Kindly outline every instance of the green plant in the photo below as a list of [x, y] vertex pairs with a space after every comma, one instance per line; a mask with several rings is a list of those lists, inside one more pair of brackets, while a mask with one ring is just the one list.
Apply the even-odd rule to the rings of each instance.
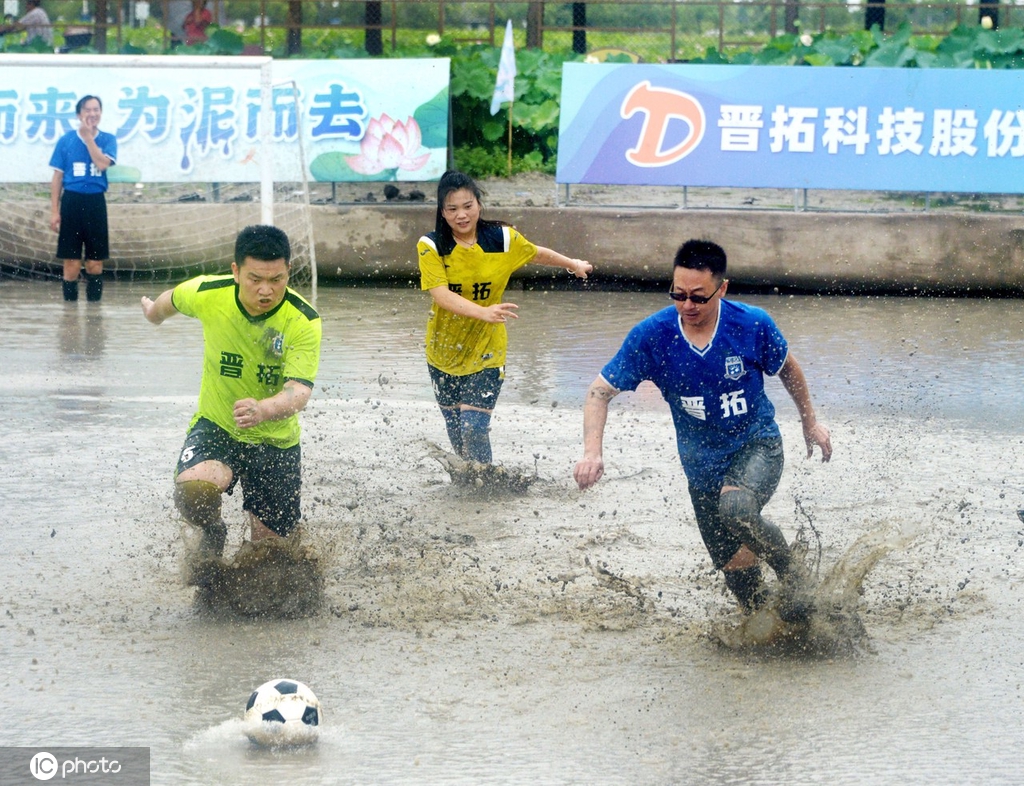
[[241, 35], [230, 29], [209, 27], [207, 41], [187, 46], [181, 45], [173, 50], [173, 54], [184, 55], [239, 55], [244, 51], [245, 41]]
[[12, 35], [0, 36], [0, 51], [23, 54], [25, 53], [36, 54], [44, 54], [53, 52], [53, 47], [48, 45], [39, 37], [37, 37], [30, 41], [22, 43], [14, 43], [11, 39], [17, 37]]
[[517, 52], [517, 72], [514, 102], [503, 105], [496, 115], [490, 115], [490, 106], [495, 87], [500, 52], [497, 47], [477, 46], [453, 52], [451, 87], [453, 138], [456, 162], [469, 173], [477, 176], [506, 173], [508, 156], [508, 117], [512, 114], [512, 132], [511, 149], [516, 172], [523, 166], [531, 171], [553, 171], [556, 156], [562, 64], [580, 57], [554, 55], [537, 50], [524, 49]]
[[[456, 168], [476, 178], [503, 177], [508, 175], [508, 158], [506, 150], [496, 147], [456, 146], [454, 153], [454, 163]], [[538, 151], [532, 151], [523, 156], [512, 155], [512, 173], [529, 172], [554, 173], [554, 160], [546, 162]]]
[[780, 35], [770, 40], [759, 51], [730, 54], [710, 47], [702, 57], [690, 61], [696, 63], [733, 64], [939, 68], [970, 68], [993, 69], [1024, 68], [1024, 31], [1017, 28], [989, 30], [979, 26], [957, 26], [946, 36], [914, 35], [910, 24], [905, 22], [894, 33], [884, 34], [875, 26], [871, 30], [840, 34], [828, 30], [815, 35]]

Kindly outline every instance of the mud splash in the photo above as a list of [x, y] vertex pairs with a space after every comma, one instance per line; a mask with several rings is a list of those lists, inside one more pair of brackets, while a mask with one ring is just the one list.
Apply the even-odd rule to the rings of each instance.
[[[708, 632], [708, 638], [726, 649], [767, 657], [778, 656], [834, 657], [854, 655], [870, 648], [867, 632], [858, 611], [864, 580], [881, 559], [894, 550], [906, 548], [915, 536], [900, 533], [894, 526], [884, 525], [864, 534], [854, 542], [821, 579], [817, 579], [818, 570], [809, 568], [806, 592], [809, 597], [813, 611], [806, 620], [794, 623], [783, 621], [779, 612], [782, 601], [779, 591], [773, 592], [765, 606], [753, 613], [742, 617], [738, 623], [733, 621], [716, 625]], [[800, 541], [794, 546], [794, 555], [806, 562], [806, 542]]]
[[453, 485], [480, 489], [486, 493], [494, 494], [509, 493], [525, 493], [538, 478], [536, 471], [532, 474], [495, 464], [485, 464], [478, 462], [465, 460], [433, 443], [426, 443], [427, 454], [441, 465], [449, 475]]
[[313, 547], [303, 542], [301, 530], [285, 538], [269, 538], [256, 542], [245, 541], [231, 558], [203, 561], [193, 582], [198, 585], [195, 600], [196, 608], [202, 611], [229, 613], [251, 618], [284, 619], [307, 617], [318, 613], [324, 604], [324, 559]]

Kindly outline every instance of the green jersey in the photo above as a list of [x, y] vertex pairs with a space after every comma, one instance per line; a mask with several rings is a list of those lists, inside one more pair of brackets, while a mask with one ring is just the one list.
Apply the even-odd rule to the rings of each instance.
[[264, 422], [250, 429], [240, 429], [235, 423], [233, 413], [235, 402], [247, 398], [261, 400], [276, 395], [290, 379], [312, 387], [318, 370], [322, 328], [318, 313], [307, 301], [288, 288], [282, 303], [274, 309], [258, 316], [249, 316], [239, 301], [233, 276], [200, 276], [184, 282], [173, 288], [172, 303], [180, 313], [199, 319], [204, 328], [204, 364], [198, 407], [189, 428], [201, 418], [209, 419], [240, 442], [268, 444], [285, 449], [299, 443], [300, 428], [297, 414], [282, 420]]

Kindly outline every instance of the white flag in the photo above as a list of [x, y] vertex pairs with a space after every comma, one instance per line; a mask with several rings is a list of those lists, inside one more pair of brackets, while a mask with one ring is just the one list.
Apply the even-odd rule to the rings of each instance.
[[505, 32], [497, 75], [496, 85], [490, 108], [491, 115], [495, 115], [499, 111], [501, 103], [514, 101], [515, 79], [517, 73], [516, 68], [512, 21], [508, 20]]

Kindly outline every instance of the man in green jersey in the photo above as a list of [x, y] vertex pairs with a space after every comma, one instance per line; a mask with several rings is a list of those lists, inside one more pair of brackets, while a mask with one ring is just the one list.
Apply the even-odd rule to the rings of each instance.
[[252, 541], [289, 535], [300, 518], [300, 428], [297, 415], [309, 401], [318, 368], [322, 328], [319, 315], [305, 299], [287, 287], [290, 269], [290, 246], [286, 233], [269, 225], [246, 226], [237, 237], [231, 275], [198, 276], [162, 293], [155, 301], [143, 296], [141, 305], [146, 319], [157, 325], [178, 312], [201, 320], [204, 334], [204, 363], [198, 408], [192, 419], [175, 474], [175, 505], [186, 521], [202, 530], [199, 556], [213, 558], [223, 554], [227, 531], [221, 519], [221, 495], [241, 481], [244, 510], [248, 513]]

